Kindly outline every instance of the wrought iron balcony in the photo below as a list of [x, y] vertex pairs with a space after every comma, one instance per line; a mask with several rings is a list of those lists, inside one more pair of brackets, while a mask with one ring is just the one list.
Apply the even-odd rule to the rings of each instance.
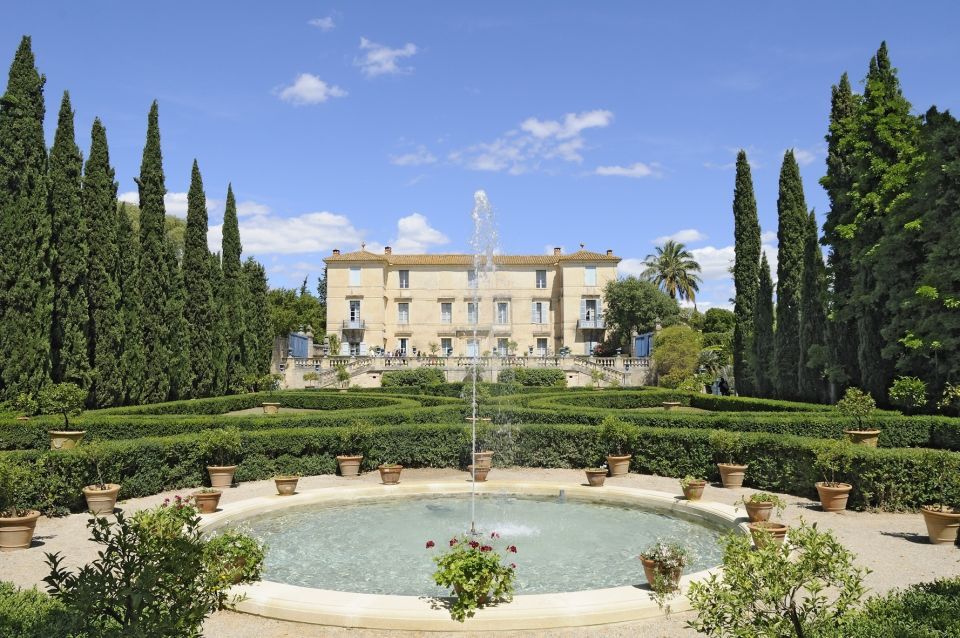
[[594, 318], [592, 319], [580, 318], [577, 325], [578, 329], [605, 329], [605, 320], [602, 318]]
[[365, 330], [365, 320], [361, 319], [354, 319], [350, 320], [342, 320], [342, 330]]

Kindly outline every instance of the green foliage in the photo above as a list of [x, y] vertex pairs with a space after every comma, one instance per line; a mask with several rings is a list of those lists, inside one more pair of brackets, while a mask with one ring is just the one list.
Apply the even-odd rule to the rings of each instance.
[[18, 589], [11, 583], [0, 581], [0, 635], [15, 638], [50, 638], [55, 636], [65, 638], [85, 638], [74, 632], [75, 620], [69, 610], [61, 603], [35, 588], [31, 589]]
[[196, 160], [193, 161], [190, 187], [187, 196], [187, 216], [182, 273], [185, 296], [183, 315], [188, 332], [187, 339], [190, 371], [189, 396], [208, 396], [213, 389], [215, 376], [213, 349], [213, 329], [217, 326], [209, 264], [209, 250], [207, 246], [207, 234], [208, 228], [206, 200], [201, 174]]
[[367, 421], [360, 419], [354, 419], [345, 428], [341, 428], [339, 433], [344, 453], [350, 455], [358, 455], [366, 456], [368, 451], [371, 446], [371, 439], [373, 432], [372, 427]]
[[960, 384], [956, 384], [947, 383], [944, 388], [941, 399], [937, 405], [939, 409], [947, 413], [957, 413], [960, 409]]
[[737, 156], [733, 206], [734, 222], [734, 245], [735, 255], [733, 273], [735, 291], [734, 306], [734, 330], [732, 348], [735, 381], [740, 394], [749, 396], [756, 392], [755, 374], [750, 364], [753, 358], [754, 315], [759, 292], [761, 236], [750, 168], [745, 151], [741, 149]]
[[604, 289], [603, 295], [605, 306], [603, 312], [612, 342], [621, 347], [633, 347], [629, 342], [630, 337], [634, 332], [641, 334], [655, 330], [658, 320], [664, 327], [679, 321], [679, 306], [676, 301], [657, 288], [655, 284], [632, 277], [622, 279], [608, 282]]
[[268, 374], [270, 370], [270, 362], [273, 346], [273, 335], [267, 311], [268, 305], [268, 286], [265, 268], [252, 258], [248, 258], [243, 264], [243, 272], [246, 284], [246, 293], [244, 351], [244, 366], [248, 373]]
[[206, 430], [202, 432], [199, 442], [199, 455], [206, 460], [209, 465], [216, 466], [228, 466], [236, 464], [243, 449], [243, 444], [239, 431], [233, 427]]
[[653, 593], [652, 597], [662, 609], [668, 599], [677, 593], [677, 578], [692, 558], [690, 550], [675, 542], [668, 542], [658, 539], [654, 544], [640, 553], [639, 559], [653, 562], [654, 581], [649, 583]]
[[704, 314], [704, 322], [701, 330], [705, 333], [723, 333], [732, 332], [734, 328], [736, 320], [736, 316], [732, 311], [721, 308], [710, 308]]
[[676, 387], [682, 380], [695, 372], [699, 354], [701, 350], [701, 341], [699, 333], [684, 325], [677, 325], [662, 329], [656, 334], [653, 355], [654, 368], [658, 378], [658, 384], [665, 387]]
[[827, 364], [826, 357], [822, 354], [827, 344], [826, 307], [827, 284], [825, 268], [819, 242], [819, 234], [815, 215], [812, 210], [809, 215], [804, 244], [800, 315], [800, 339], [799, 396], [804, 401], [828, 403], [828, 390], [825, 373]]
[[562, 369], [552, 368], [510, 368], [501, 371], [498, 375], [498, 382], [503, 383], [515, 383], [525, 387], [566, 387], [566, 374]]
[[409, 386], [422, 386], [440, 384], [445, 380], [443, 374], [439, 369], [433, 368], [422, 367], [408, 370], [403, 370], [384, 372], [381, 379], [383, 388], [389, 388]]
[[858, 429], [862, 429], [862, 423], [863, 419], [868, 417], [876, 408], [876, 404], [872, 396], [855, 387], [847, 388], [843, 398], [836, 405], [836, 409], [845, 416], [855, 418], [857, 422]]
[[118, 216], [118, 248], [120, 257], [119, 278], [121, 297], [121, 317], [123, 325], [123, 342], [120, 366], [123, 378], [123, 394], [122, 403], [138, 403], [142, 401], [144, 394], [146, 367], [146, 352], [142, 327], [144, 309], [141, 291], [140, 266], [140, 247], [139, 236], [134, 230], [125, 211], [126, 206], [122, 206]]
[[20, 392], [12, 402], [12, 407], [22, 416], [32, 416], [38, 413], [39, 409], [39, 404], [32, 394], [24, 392]]
[[723, 571], [691, 585], [687, 595], [698, 617], [687, 625], [709, 636], [750, 638], [822, 636], [848, 636], [847, 630], [855, 624], [857, 603], [866, 591], [862, 581], [868, 570], [855, 567], [853, 554], [827, 531], [821, 532], [813, 525], [802, 524], [792, 528], [784, 544], [770, 543], [754, 549], [748, 536], [732, 533], [723, 539], [724, 550]]
[[606, 447], [607, 453], [613, 455], [621, 455], [629, 454], [629, 450], [634, 446], [638, 436], [638, 431], [636, 426], [622, 421], [611, 415], [604, 418], [601, 424], [600, 436]]
[[204, 562], [209, 566], [215, 589], [226, 589], [236, 584], [254, 582], [260, 580], [262, 574], [266, 548], [264, 544], [244, 532], [228, 528], [208, 538], [203, 551]]
[[648, 254], [644, 262], [646, 268], [642, 275], [656, 285], [674, 300], [688, 300], [694, 303], [696, 294], [699, 290], [699, 284], [703, 282], [698, 274], [701, 269], [691, 253], [687, 251], [684, 244], [673, 240], [667, 240], [663, 246], [656, 246], [656, 254]]
[[15, 517], [25, 515], [28, 509], [20, 505], [17, 491], [28, 477], [25, 471], [15, 465], [0, 459], [0, 517]]
[[909, 413], [922, 410], [927, 404], [927, 383], [916, 377], [902, 377], [897, 378], [889, 389], [888, 395], [892, 404], [900, 407]]
[[775, 383], [774, 356], [775, 350], [773, 288], [769, 264], [765, 252], [762, 256], [759, 272], [759, 284], [756, 304], [754, 308], [753, 343], [752, 362], [750, 368], [753, 374], [752, 381], [756, 395], [760, 397], [774, 397]]
[[[433, 558], [437, 566], [432, 578], [438, 586], [449, 588], [456, 599], [450, 606], [451, 618], [459, 622], [475, 615], [477, 609], [491, 602], [512, 600], [514, 588], [515, 564], [506, 565], [501, 554], [483, 540], [463, 536], [449, 540], [448, 549]], [[516, 547], [510, 545], [504, 551], [516, 553]], [[493, 531], [490, 541], [491, 543], [500, 536]], [[434, 541], [427, 541], [427, 549], [434, 547]]]
[[748, 497], [744, 497], [744, 503], [771, 503], [775, 511], [775, 513], [778, 517], [786, 507], [786, 503], [780, 496], [766, 492], [755, 492]]
[[709, 442], [716, 454], [722, 463], [733, 464], [743, 450], [743, 443], [742, 438], [738, 433], [727, 430], [714, 430], [709, 435]]
[[846, 439], [836, 441], [819, 441], [814, 451], [814, 465], [822, 474], [824, 483], [829, 486], [835, 486], [839, 484], [838, 475], [842, 476], [850, 473], [854, 460], [852, 443]]
[[846, 629], [845, 638], [899, 638], [907, 636], [914, 638], [957, 638], [960, 634], [960, 578], [952, 578], [914, 585], [906, 589], [871, 598]]
[[236, 203], [232, 189], [232, 185], [228, 185], [224, 215], [222, 238], [223, 306], [224, 319], [227, 330], [226, 343], [227, 347], [226, 364], [226, 387], [230, 388], [238, 384], [244, 373], [245, 349], [244, 341], [246, 316], [245, 312], [247, 289], [243, 275], [241, 259], [242, 248], [240, 240]]
[[[705, 387], [713, 382], [717, 369], [715, 368], [713, 372], [699, 373], [686, 378], [677, 385], [677, 390], [684, 392], [699, 393], [703, 393]], [[700, 363], [703, 364], [703, 357], [701, 356]], [[701, 354], [710, 351], [703, 351]]]
[[349, 381], [351, 376], [349, 371], [344, 364], [338, 364], [336, 367], [336, 376], [337, 380], [340, 384], [343, 388]]
[[40, 391], [37, 397], [41, 413], [46, 414], [60, 414], [63, 418], [63, 430], [70, 430], [69, 416], [77, 416], [81, 414], [87, 394], [84, 390], [72, 383], [57, 383], [45, 386]]
[[[322, 337], [326, 326], [326, 307], [318, 298], [307, 291], [305, 287], [298, 289], [275, 288], [270, 290], [268, 298], [271, 329], [274, 335], [285, 337], [291, 332], [311, 330], [317, 338]], [[340, 354], [339, 350], [333, 354]]]

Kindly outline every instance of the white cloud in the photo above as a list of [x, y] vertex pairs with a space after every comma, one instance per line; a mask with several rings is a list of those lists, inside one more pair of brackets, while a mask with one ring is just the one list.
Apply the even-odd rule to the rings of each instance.
[[652, 177], [659, 177], [661, 174], [656, 164], [647, 164], [640, 161], [628, 166], [621, 166], [617, 165], [611, 166], [600, 166], [595, 169], [595, 174], [603, 176], [618, 176], [634, 178]]
[[[164, 205], [166, 214], [172, 215], [181, 218], [185, 218], [187, 214], [187, 203], [188, 194], [185, 192], [167, 192], [164, 197]], [[138, 191], [128, 191], [118, 194], [118, 200], [139, 206], [139, 195]], [[207, 198], [206, 202], [208, 213], [219, 209], [223, 203], [219, 200]]]
[[612, 122], [613, 113], [606, 110], [594, 110], [580, 113], [568, 113], [564, 116], [563, 121], [549, 120], [544, 121], [531, 117], [524, 121], [521, 125], [522, 130], [538, 138], [556, 137], [558, 139], [568, 139], [578, 137], [584, 129], [598, 127], [606, 127]]
[[438, 159], [424, 147], [420, 144], [414, 152], [404, 154], [397, 156], [390, 156], [390, 162], [395, 165], [402, 166], [418, 166], [426, 164], [432, 164]]
[[356, 59], [354, 63], [368, 77], [374, 77], [387, 74], [404, 74], [413, 72], [413, 67], [402, 67], [398, 65], [398, 61], [415, 55], [418, 50], [415, 44], [409, 42], [400, 48], [392, 49], [384, 45], [373, 42], [361, 36], [360, 48], [365, 52], [362, 58]]
[[335, 28], [335, 24], [332, 16], [321, 18], [315, 18], [308, 21], [309, 25], [319, 28], [322, 32], [329, 32]]
[[707, 235], [695, 229], [683, 229], [670, 235], [659, 237], [652, 241], [656, 244], [662, 244], [669, 240], [682, 243], [688, 243], [700, 241], [707, 239]]
[[279, 90], [279, 96], [281, 100], [286, 101], [298, 106], [322, 103], [331, 98], [345, 97], [348, 92], [337, 86], [328, 84], [315, 75], [308, 73], [302, 73], [297, 76], [294, 83]]
[[[240, 231], [244, 252], [258, 255], [267, 254], [290, 254], [326, 252], [334, 248], [346, 248], [360, 244], [363, 238], [363, 232], [354, 227], [348, 217], [325, 211], [307, 213], [292, 217], [284, 217], [268, 214], [254, 215], [243, 219], [240, 223]], [[208, 235], [208, 242], [212, 250], [219, 250], [222, 239], [222, 224], [210, 228]]]
[[430, 246], [447, 244], [450, 240], [446, 235], [431, 226], [427, 218], [420, 213], [415, 213], [399, 219], [397, 225], [397, 235], [390, 244], [396, 253], [425, 253]]
[[237, 203], [236, 211], [238, 217], [247, 217], [270, 214], [271, 210], [270, 207], [264, 204], [253, 201], [243, 201]]
[[811, 164], [816, 160], [816, 153], [812, 151], [800, 148], [794, 148], [793, 150], [795, 159], [799, 165], [804, 166]]
[[771, 243], [775, 244], [777, 241], [777, 231], [765, 231], [761, 233], [761, 243]]

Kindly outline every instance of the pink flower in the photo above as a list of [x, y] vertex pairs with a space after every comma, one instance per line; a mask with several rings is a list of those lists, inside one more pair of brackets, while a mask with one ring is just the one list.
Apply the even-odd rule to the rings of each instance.
[[456, 538], [452, 538], [449, 542], [449, 546], [452, 547], [458, 543], [456, 542], [458, 542]]
[[511, 563], [510, 566], [511, 569], [516, 569], [517, 565], [515, 563]]
[[435, 542], [432, 540], [428, 540], [426, 543], [426, 548], [429, 549], [434, 547], [435, 546]]
[[493, 551], [492, 550], [493, 548], [491, 546], [487, 545], [484, 545], [480, 547], [480, 551], [485, 552]]
[[470, 541], [470, 543], [469, 544], [471, 548], [476, 549], [478, 546], [479, 548], [479, 543], [476, 541]]
[[517, 553], [517, 549], [515, 545], [511, 545], [507, 547], [507, 551], [513, 553]]
[[495, 531], [490, 534], [491, 539], [499, 539], [500, 537], [499, 533]]

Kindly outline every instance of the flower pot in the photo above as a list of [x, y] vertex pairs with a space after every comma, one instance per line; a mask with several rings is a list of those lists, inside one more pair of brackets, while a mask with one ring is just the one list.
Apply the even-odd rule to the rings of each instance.
[[220, 499], [222, 495], [221, 491], [217, 490], [208, 492], [195, 492], [192, 494], [194, 502], [201, 513], [206, 514], [213, 513], [217, 510]]
[[276, 488], [279, 495], [293, 495], [296, 491], [297, 485], [300, 477], [290, 476], [279, 476], [274, 478]]
[[607, 455], [607, 463], [609, 470], [609, 476], [613, 477], [628, 474], [630, 461], [633, 455]]
[[385, 485], [395, 485], [399, 483], [400, 478], [403, 467], [402, 465], [380, 465], [378, 469], [380, 473], [382, 483]]
[[476, 467], [475, 470], [473, 465], [469, 465], [467, 468], [474, 480], [474, 482], [485, 482], [490, 469], [486, 467]]
[[50, 449], [54, 450], [69, 449], [75, 448], [83, 438], [85, 431], [64, 431], [52, 430], [48, 432], [50, 439]]
[[948, 543], [955, 544], [960, 530], [960, 510], [952, 507], [944, 510], [939, 507], [932, 507], [928, 506], [921, 509], [928, 532], [930, 542], [934, 544]]
[[687, 500], [694, 501], [700, 500], [706, 485], [706, 481], [702, 480], [692, 481], [687, 486], [681, 485], [684, 496]]
[[360, 473], [360, 466], [364, 455], [339, 455], [336, 457], [340, 470], [341, 476], [346, 477], [357, 477]]
[[231, 466], [207, 466], [207, 468], [212, 488], [231, 488], [234, 476], [237, 466], [232, 464]]
[[594, 487], [599, 487], [604, 485], [605, 480], [607, 473], [607, 469], [587, 469], [585, 471], [589, 486]]
[[852, 485], [844, 483], [838, 483], [831, 485], [818, 481], [815, 485], [819, 495], [823, 511], [830, 512], [836, 512], [845, 511], [850, 491], [852, 490]]
[[877, 448], [879, 436], [881, 431], [876, 429], [872, 429], [870, 430], [845, 430], [844, 432], [853, 444]]
[[765, 547], [768, 541], [777, 544], [783, 543], [788, 530], [788, 526], [782, 523], [765, 520], [763, 521], [752, 522], [748, 524], [755, 546], [759, 548]]
[[658, 573], [662, 579], [666, 578], [668, 582], [672, 584], [672, 590], [677, 590], [679, 587], [679, 582], [682, 576], [682, 568], [677, 568], [669, 572], [661, 570], [657, 562], [641, 558], [641, 560], [647, 581], [652, 589]]
[[730, 489], [736, 489], [742, 487], [745, 475], [748, 465], [743, 465], [724, 463], [718, 463], [717, 466], [719, 470], [723, 487]]
[[278, 414], [280, 406], [280, 403], [270, 403], [266, 402], [262, 403], [263, 413], [266, 414]]
[[37, 521], [40, 516], [40, 511], [30, 510], [24, 515], [16, 517], [0, 518], [0, 551], [8, 551], [29, 548], [31, 544]]
[[478, 468], [492, 468], [492, 457], [495, 453], [492, 451], [477, 451], [474, 456], [474, 460]]
[[769, 521], [773, 509], [774, 503], [770, 502], [754, 502], [750, 501], [746, 498], [744, 498], [744, 505], [750, 522], [754, 522]]
[[121, 486], [117, 484], [106, 484], [106, 489], [100, 489], [95, 485], [86, 486], [82, 490], [86, 500], [89, 511], [96, 516], [112, 514], [114, 510], [118, 495]]
[[[483, 605], [489, 602], [489, 585], [486, 586], [487, 592], [477, 597], [477, 602], [479, 605]], [[462, 586], [458, 583], [453, 584], [454, 591], [458, 598], [462, 596], [463, 590]], [[479, 586], [482, 590], [483, 585]]]

